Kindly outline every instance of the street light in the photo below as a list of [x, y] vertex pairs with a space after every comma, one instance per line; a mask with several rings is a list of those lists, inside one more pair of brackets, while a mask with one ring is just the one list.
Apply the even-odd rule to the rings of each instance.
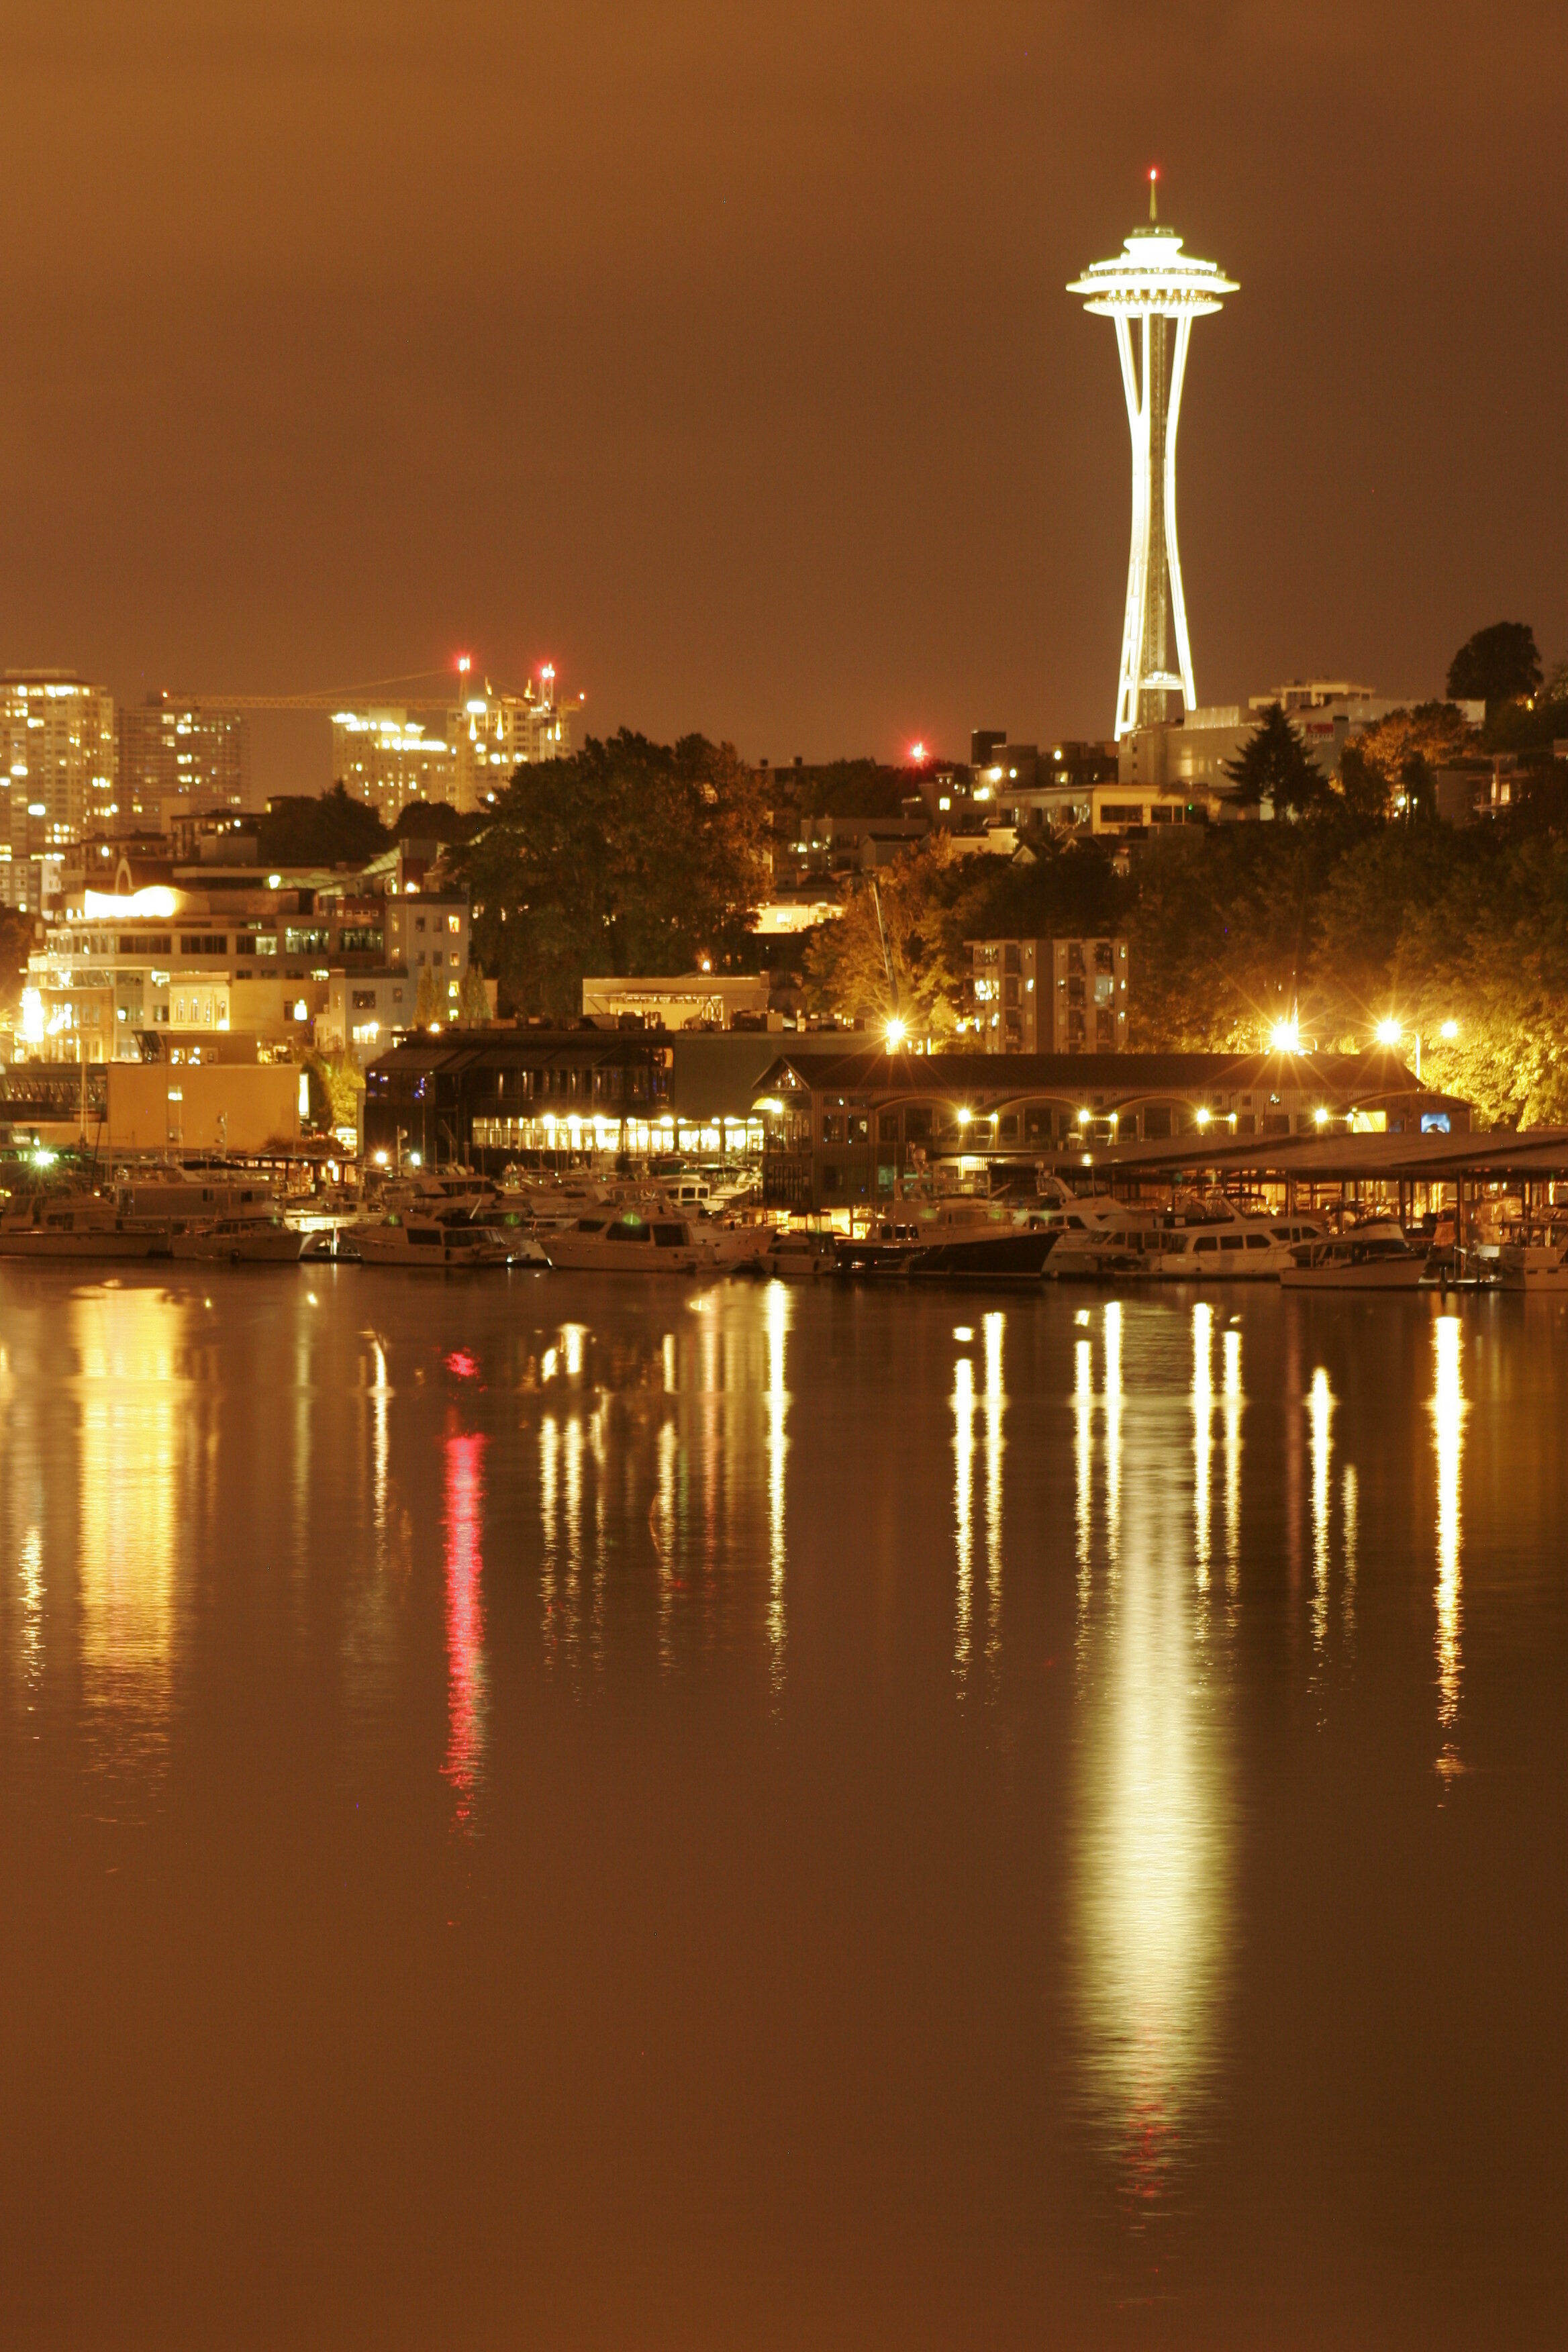
[[1396, 1046], [1401, 1041], [1402, 1033], [1398, 1020], [1386, 1016], [1376, 1024], [1375, 1035], [1378, 1042], [1387, 1047]]
[[1451, 1042], [1458, 1038], [1458, 1024], [1456, 1020], [1448, 1019], [1442, 1023], [1440, 1032], [1441, 1036], [1445, 1041]]
[[888, 1021], [885, 1033], [887, 1048], [890, 1052], [897, 1051], [904, 1044], [907, 1034], [906, 1024], [900, 1017], [894, 1016]]
[[1297, 1054], [1300, 1049], [1300, 1034], [1298, 1017], [1294, 1014], [1275, 1023], [1270, 1030], [1270, 1047], [1278, 1053]]

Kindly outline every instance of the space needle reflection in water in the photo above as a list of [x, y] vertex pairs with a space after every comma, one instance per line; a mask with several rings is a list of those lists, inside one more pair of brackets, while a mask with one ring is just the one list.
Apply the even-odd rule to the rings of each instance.
[[[1241, 1409], [1239, 1332], [1225, 1333], [1223, 1407], [1214, 1387], [1214, 1312], [1205, 1302], [1193, 1311], [1191, 1397], [1184, 1401], [1161, 1381], [1159, 1362], [1134, 1358], [1143, 1377], [1124, 1391], [1122, 1308], [1114, 1301], [1100, 1310], [1098, 1352], [1090, 1337], [1077, 1339], [1074, 1400], [1079, 1566], [1077, 1831], [1071, 1910], [1075, 1998], [1080, 2019], [1082, 2087], [1093, 2131], [1115, 2163], [1134, 2216], [1159, 2202], [1173, 2163], [1192, 2136], [1216, 2067], [1232, 1904], [1234, 1801], [1226, 1717], [1227, 1594], [1213, 1577], [1211, 1496], [1216, 1418], [1225, 1461], [1226, 1535], [1234, 1528]], [[1163, 1317], [1146, 1347], [1164, 1353], [1171, 1320]]]

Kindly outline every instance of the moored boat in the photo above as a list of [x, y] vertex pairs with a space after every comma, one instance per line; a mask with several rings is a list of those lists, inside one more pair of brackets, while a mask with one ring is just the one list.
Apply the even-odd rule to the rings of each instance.
[[1379, 1221], [1351, 1228], [1341, 1234], [1298, 1244], [1291, 1252], [1291, 1262], [1280, 1272], [1281, 1286], [1288, 1288], [1377, 1290], [1415, 1290], [1426, 1273], [1426, 1252], [1412, 1245], [1397, 1223]]
[[123, 1216], [111, 1202], [90, 1193], [39, 1193], [13, 1202], [0, 1218], [0, 1255], [33, 1259], [147, 1259], [170, 1255], [170, 1231], [166, 1224]]
[[625, 1211], [613, 1217], [589, 1215], [540, 1237], [551, 1267], [563, 1270], [650, 1275], [716, 1274], [724, 1271], [702, 1229], [676, 1215]]
[[389, 1211], [383, 1218], [363, 1221], [352, 1230], [353, 1242], [362, 1264], [418, 1271], [466, 1271], [504, 1266], [510, 1262], [508, 1249], [485, 1226], [475, 1223], [462, 1210], [434, 1213], [412, 1209]]
[[169, 1246], [175, 1260], [241, 1263], [296, 1263], [300, 1259], [306, 1236], [302, 1231], [288, 1224], [282, 1218], [274, 1215], [224, 1218], [173, 1234]]

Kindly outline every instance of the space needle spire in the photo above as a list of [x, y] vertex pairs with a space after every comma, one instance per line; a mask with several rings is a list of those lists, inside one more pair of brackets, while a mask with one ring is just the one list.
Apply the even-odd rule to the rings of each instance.
[[1175, 453], [1180, 404], [1193, 320], [1222, 309], [1221, 297], [1239, 289], [1215, 264], [1186, 256], [1180, 237], [1157, 219], [1157, 173], [1150, 172], [1150, 223], [1131, 232], [1119, 257], [1093, 265], [1066, 289], [1085, 298], [1086, 310], [1114, 321], [1131, 436], [1132, 466], [1131, 544], [1115, 725], [1117, 740], [1138, 728], [1164, 722], [1167, 693], [1179, 690], [1189, 711], [1196, 700], [1177, 541]]

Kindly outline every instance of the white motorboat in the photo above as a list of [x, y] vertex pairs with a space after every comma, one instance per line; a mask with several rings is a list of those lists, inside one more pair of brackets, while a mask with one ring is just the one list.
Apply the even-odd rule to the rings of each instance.
[[299, 1263], [306, 1238], [304, 1232], [287, 1223], [280, 1216], [226, 1217], [173, 1234], [169, 1247], [176, 1261], [285, 1264]]
[[[525, 1212], [500, 1196], [492, 1203], [479, 1205], [467, 1213], [468, 1222], [486, 1234], [503, 1249], [509, 1265], [542, 1267], [548, 1265], [548, 1256]], [[456, 1221], [449, 1213], [445, 1222]]]
[[412, 1270], [474, 1270], [504, 1266], [510, 1262], [507, 1246], [485, 1226], [474, 1223], [462, 1211], [431, 1213], [414, 1209], [392, 1210], [381, 1218], [365, 1220], [352, 1229], [352, 1242], [363, 1264]]
[[654, 1275], [718, 1274], [724, 1271], [703, 1228], [675, 1215], [626, 1210], [613, 1217], [589, 1215], [541, 1236], [551, 1266], [563, 1270]]
[[1153, 1270], [1161, 1278], [1188, 1280], [1278, 1279], [1293, 1260], [1291, 1253], [1302, 1244], [1329, 1237], [1322, 1222], [1292, 1213], [1277, 1217], [1237, 1211], [1231, 1202], [1215, 1202], [1195, 1214], [1176, 1211]]
[[29, 1259], [148, 1259], [170, 1255], [170, 1234], [168, 1225], [123, 1216], [111, 1202], [91, 1193], [37, 1193], [13, 1201], [0, 1218], [0, 1255]]
[[1422, 1282], [1426, 1270], [1426, 1252], [1412, 1246], [1401, 1228], [1391, 1221], [1374, 1221], [1296, 1245], [1280, 1276], [1282, 1287], [1319, 1289], [1413, 1290]]
[[278, 1204], [270, 1181], [260, 1175], [234, 1175], [205, 1170], [161, 1166], [129, 1173], [122, 1171], [115, 1182], [114, 1204], [121, 1216], [141, 1223], [160, 1224], [176, 1233], [195, 1225], [236, 1219], [270, 1219], [278, 1214]]
[[760, 1262], [762, 1271], [770, 1278], [786, 1281], [809, 1280], [834, 1273], [837, 1260], [834, 1235], [828, 1233], [805, 1229], [779, 1228], [768, 1234]]
[[1515, 1291], [1568, 1294], [1568, 1226], [1552, 1225], [1542, 1227], [1518, 1226], [1501, 1244], [1498, 1255], [1497, 1277], [1499, 1287]]
[[1167, 1236], [1159, 1210], [1138, 1208], [1098, 1193], [1077, 1201], [1071, 1206], [1048, 1209], [1043, 1213], [1055, 1238], [1043, 1269], [1048, 1278], [1094, 1280], [1150, 1274], [1162, 1252]]

